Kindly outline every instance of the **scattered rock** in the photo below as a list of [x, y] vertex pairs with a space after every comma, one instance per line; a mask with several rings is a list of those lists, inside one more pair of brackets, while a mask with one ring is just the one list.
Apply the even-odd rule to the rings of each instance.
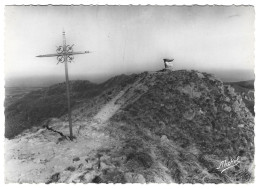
[[81, 169], [83, 167], [83, 163], [79, 164], [77, 169]]
[[103, 162], [100, 163], [100, 168], [101, 170], [108, 169], [109, 169], [110, 166], [109, 166]]
[[71, 172], [75, 171], [76, 168], [72, 166], [70, 166], [66, 168], [67, 171], [71, 171]]
[[59, 181], [60, 177], [60, 173], [54, 173], [56, 174], [52, 175], [50, 179], [48, 179], [50, 180], [46, 182], [46, 184], [55, 183]]
[[92, 183], [92, 180], [97, 176], [95, 172], [93, 171], [87, 171], [85, 172], [78, 177], [80, 180], [80, 182], [85, 183]]
[[128, 164], [128, 167], [132, 169], [135, 167], [140, 167], [138, 168], [142, 167], [146, 168], [146, 169], [151, 167], [153, 163], [153, 161], [151, 157], [148, 153], [142, 152], [132, 152], [134, 153], [130, 153], [127, 157], [127, 160], [126, 160]]
[[232, 108], [231, 110], [231, 107], [230, 107], [225, 104], [224, 103], [223, 108], [226, 112], [231, 112]]
[[93, 162], [89, 162], [86, 164], [84, 164], [84, 168], [87, 169], [92, 169], [94, 165], [94, 163]]
[[101, 177], [97, 176], [95, 176], [92, 181], [92, 183], [96, 183], [97, 184], [102, 183], [102, 181]]
[[164, 142], [168, 142], [169, 141], [166, 135], [162, 135], [161, 137], [161, 141]]
[[144, 177], [143, 176], [143, 175], [135, 173], [126, 173], [125, 175], [125, 179], [127, 183], [146, 183], [146, 181]]
[[237, 112], [240, 110], [240, 103], [237, 101], [235, 101], [232, 106], [232, 107], [236, 113]]
[[191, 85], [187, 85], [184, 87], [178, 87], [178, 90], [183, 93], [189, 95], [190, 98], [200, 98], [200, 97], [202, 93], [197, 91], [196, 91], [194, 83], [189, 84]]
[[[109, 155], [105, 154], [101, 157], [100, 156], [100, 161], [109, 161], [111, 157]], [[106, 153], [108, 153], [107, 151]]]
[[70, 183], [70, 178], [72, 174], [72, 172], [68, 171], [63, 171], [60, 175], [59, 183]]
[[227, 87], [227, 91], [230, 96], [232, 97], [236, 96], [236, 94], [234, 88], [229, 85], [225, 86]]
[[69, 140], [67, 136], [62, 136], [58, 138], [57, 143], [58, 144], [66, 140]]
[[192, 120], [195, 116], [196, 114], [194, 110], [190, 109], [191, 110], [186, 111], [183, 115], [184, 118], [188, 120]]
[[202, 74], [203, 73], [198, 72], [197, 73], [198, 77], [202, 79], [206, 77]]
[[75, 157], [74, 159], [73, 157], [73, 162], [76, 162], [80, 160], [80, 158], [79, 157]]

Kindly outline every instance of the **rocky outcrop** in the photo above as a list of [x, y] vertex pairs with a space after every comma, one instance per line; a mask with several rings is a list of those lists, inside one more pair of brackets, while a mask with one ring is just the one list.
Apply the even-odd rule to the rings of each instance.
[[[149, 75], [147, 78], [147, 84], [150, 88], [137, 100], [130, 103], [113, 117], [113, 122], [122, 124], [117, 129], [121, 129], [134, 138], [140, 138], [144, 144], [145, 148], [139, 150], [148, 153], [147, 147], [154, 152], [157, 151], [156, 158], [163, 162], [163, 165], [175, 174], [178, 169], [178, 176], [174, 177], [177, 182], [194, 182], [194, 170], [206, 171], [210, 176], [205, 175], [203, 182], [248, 182], [251, 178], [246, 165], [252, 164], [254, 157], [254, 118], [246, 107], [240, 95], [237, 95], [232, 87], [228, 86], [224, 86], [222, 82], [211, 75], [206, 73], [200, 73], [196, 71], [169, 71], [159, 72], [153, 75], [153, 86], [149, 82]], [[241, 164], [236, 168], [220, 174], [216, 169], [221, 161], [238, 158], [236, 157], [243, 157]], [[158, 137], [168, 141], [164, 144], [176, 146], [176, 148], [162, 146], [162, 143], [156, 143]], [[188, 152], [190, 148], [196, 151], [196, 155]], [[170, 159], [174, 166], [167, 163]], [[158, 152], [162, 148], [164, 152]], [[148, 154], [152, 157], [152, 151]], [[217, 174], [219, 176], [212, 176]]]

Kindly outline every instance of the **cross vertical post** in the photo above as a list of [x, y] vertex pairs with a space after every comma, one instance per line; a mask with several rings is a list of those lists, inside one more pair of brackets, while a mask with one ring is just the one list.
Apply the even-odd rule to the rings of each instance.
[[[67, 55], [64, 56], [65, 71], [66, 85], [66, 89], [68, 104], [67, 103], [68, 107], [68, 113], [69, 127], [70, 135], [70, 139], [73, 140], [73, 135], [72, 124], [71, 115], [70, 98], [70, 88], [68, 72]], [[66, 40], [65, 33], [63, 30], [63, 51], [65, 52], [67, 51]]]
[[35, 57], [57, 57], [58, 63], [64, 63], [65, 65], [65, 70], [66, 86], [67, 102], [68, 100], [67, 106], [68, 104], [68, 117], [69, 125], [70, 139], [73, 140], [72, 120], [71, 116], [71, 112], [70, 93], [70, 88], [68, 72], [68, 62], [72, 62], [74, 58], [73, 54], [74, 55], [85, 54], [90, 53], [90, 51], [85, 51], [73, 52], [73, 45], [67, 45], [66, 42], [65, 31], [63, 31], [63, 45], [58, 47], [56, 51], [58, 53], [53, 54], [39, 55]]

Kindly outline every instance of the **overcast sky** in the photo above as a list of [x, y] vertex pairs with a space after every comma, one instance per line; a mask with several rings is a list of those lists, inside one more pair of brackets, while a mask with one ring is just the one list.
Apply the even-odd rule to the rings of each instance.
[[74, 44], [74, 51], [89, 50], [94, 53], [75, 56], [75, 62], [69, 65], [69, 73], [72, 79], [81, 76], [92, 78], [96, 76], [110, 76], [119, 74], [146, 71], [155, 71], [163, 68], [163, 58], [175, 58], [175, 69], [193, 69], [212, 72], [218, 75], [221, 70], [226, 74], [229, 70], [249, 73], [245, 79], [252, 79], [254, 66], [254, 8], [249, 6], [140, 6], [25, 6], [7, 6], [5, 10], [5, 71], [6, 77], [32, 76], [64, 76], [64, 64], [57, 64], [56, 58], [35, 58], [39, 54], [56, 53], [56, 46], [62, 45], [62, 29], [66, 31], [67, 44]]

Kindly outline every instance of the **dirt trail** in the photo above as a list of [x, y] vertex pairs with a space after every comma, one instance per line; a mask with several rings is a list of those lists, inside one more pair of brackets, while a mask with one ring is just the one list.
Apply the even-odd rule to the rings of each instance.
[[144, 78], [139, 78], [132, 84], [128, 86], [117, 94], [117, 96], [116, 96], [105, 105], [98, 113], [94, 118], [95, 122], [96, 120], [100, 123], [103, 123], [109, 120], [120, 108], [127, 101], [135, 96], [135, 90], [142, 88], [141, 86], [140, 88], [140, 81]]
[[126, 90], [121, 90], [123, 91], [120, 91], [118, 95], [111, 100], [100, 110], [96, 116], [94, 116], [94, 119], [99, 121], [99, 122], [103, 123], [107, 121], [118, 111], [121, 106], [121, 104], [116, 104], [115, 102], [124, 95], [124, 94]]

